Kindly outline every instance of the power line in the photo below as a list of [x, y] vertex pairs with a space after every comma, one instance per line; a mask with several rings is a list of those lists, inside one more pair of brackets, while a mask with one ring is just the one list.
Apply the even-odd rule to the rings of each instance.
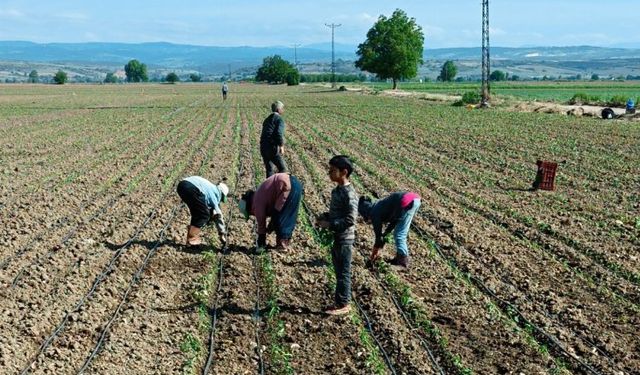
[[335, 67], [335, 53], [334, 38], [335, 28], [342, 26], [340, 25], [342, 24], [337, 24], [331, 23], [333, 24], [325, 24], [326, 26], [331, 28], [332, 30], [332, 62], [331, 66], [332, 70], [332, 88], [336, 88]]

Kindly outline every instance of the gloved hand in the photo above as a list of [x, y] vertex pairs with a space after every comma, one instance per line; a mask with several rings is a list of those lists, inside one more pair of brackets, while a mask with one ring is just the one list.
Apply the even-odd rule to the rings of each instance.
[[226, 246], [227, 242], [226, 234], [224, 233], [220, 233], [219, 236], [220, 241], [222, 244], [222, 246]]

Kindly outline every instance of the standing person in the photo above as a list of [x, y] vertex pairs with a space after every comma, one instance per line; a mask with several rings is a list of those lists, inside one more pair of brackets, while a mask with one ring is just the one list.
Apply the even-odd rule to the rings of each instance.
[[223, 216], [220, 206], [220, 202], [225, 202], [229, 191], [228, 186], [222, 182], [216, 185], [204, 178], [199, 176], [191, 176], [180, 181], [177, 187], [177, 192], [183, 202], [188, 206], [191, 216], [190, 225], [187, 226], [187, 233], [186, 246], [197, 246], [202, 244], [202, 240], [200, 236], [202, 228], [212, 220], [213, 220], [216, 226], [220, 240], [226, 246], [226, 230]]
[[[239, 209], [247, 220], [251, 214], [256, 217], [258, 238], [257, 245], [257, 253], [262, 252], [266, 246], [266, 236], [268, 232], [276, 231], [277, 249], [289, 249], [292, 234], [296, 226], [298, 211], [303, 194], [303, 186], [297, 178], [287, 173], [277, 173], [265, 180], [255, 191], [249, 190], [244, 194], [239, 202]], [[266, 224], [269, 217], [271, 218], [269, 225]]]
[[226, 82], [223, 82], [222, 89], [223, 100], [226, 100], [228, 91], [228, 87]]
[[287, 171], [287, 167], [283, 158], [284, 154], [284, 141], [285, 123], [282, 117], [284, 110], [284, 103], [277, 101], [271, 105], [272, 112], [263, 122], [260, 140], [260, 151], [266, 170], [266, 177], [271, 177], [274, 173], [272, 163], [277, 169], [279, 174]]
[[351, 296], [351, 270], [352, 248], [355, 238], [355, 225], [357, 217], [357, 209], [358, 199], [355, 189], [350, 183], [350, 176], [353, 171], [353, 166], [349, 158], [343, 155], [336, 155], [329, 162], [329, 179], [338, 185], [331, 191], [331, 199], [329, 212], [320, 216], [317, 225], [322, 228], [327, 228], [333, 232], [334, 238], [332, 249], [332, 261], [336, 276], [336, 287], [334, 299], [334, 305], [325, 309], [325, 313], [331, 315], [340, 315], [349, 313]]
[[[388, 262], [405, 270], [409, 264], [409, 255], [407, 243], [407, 237], [413, 217], [420, 206], [421, 202], [420, 196], [416, 193], [412, 192], [395, 192], [389, 196], [374, 203], [367, 197], [361, 197], [358, 204], [358, 211], [367, 223], [372, 223], [375, 235], [375, 242], [372, 250], [371, 257], [372, 262], [378, 259], [380, 250], [384, 247], [384, 237], [393, 230], [396, 249], [396, 256]], [[386, 230], [382, 233], [382, 227], [384, 223], [388, 223]]]

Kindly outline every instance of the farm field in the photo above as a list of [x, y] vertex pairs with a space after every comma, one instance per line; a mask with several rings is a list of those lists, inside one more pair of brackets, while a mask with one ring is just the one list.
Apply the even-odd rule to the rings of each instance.
[[[146, 85], [4, 85], [0, 91], [0, 348], [0, 373], [6, 374], [487, 374], [637, 374], [640, 368], [640, 232], [640, 125], [633, 123], [531, 113], [468, 110], [408, 97], [398, 98], [304, 86], [294, 88], [244, 84], [230, 85], [229, 99], [223, 103], [217, 84]], [[284, 101], [287, 141], [285, 158], [292, 173], [303, 182], [305, 194], [291, 250], [255, 254], [253, 223], [240, 218], [234, 199], [222, 206], [229, 229], [229, 247], [221, 247], [214, 230], [205, 230], [210, 245], [200, 251], [182, 247], [189, 214], [174, 190], [181, 177], [197, 174], [216, 182], [226, 177], [234, 198], [263, 181], [264, 171], [258, 148], [261, 124], [274, 100]], [[328, 209], [331, 188], [326, 162], [337, 153], [350, 155], [357, 166], [351, 181], [360, 195], [384, 196], [393, 191], [413, 190], [423, 199], [409, 237], [411, 267], [405, 272], [365, 264], [373, 242], [373, 230], [359, 222], [353, 260], [354, 310], [346, 317], [325, 317], [321, 309], [332, 302], [332, 270], [326, 233], [314, 229], [314, 216]], [[537, 159], [559, 161], [556, 192], [528, 191], [535, 176]], [[383, 255], [390, 259], [394, 250], [387, 244]]]
[[[491, 82], [492, 94], [504, 98], [512, 98], [524, 100], [551, 101], [561, 103], [567, 103], [574, 95], [579, 93], [598, 98], [597, 101], [605, 103], [615, 96], [630, 98], [637, 102], [640, 97], [640, 85], [637, 81], [615, 82], [608, 81], [558, 82], [537, 82], [526, 81], [522, 82]], [[428, 82], [426, 83], [400, 83], [399, 88], [403, 90], [411, 91], [437, 93], [455, 95], [461, 95], [468, 91], [475, 91], [480, 89], [480, 83], [470, 83], [466, 82], [458, 83]], [[381, 83], [373, 83], [366, 86], [379, 90], [391, 90], [391, 84]]]

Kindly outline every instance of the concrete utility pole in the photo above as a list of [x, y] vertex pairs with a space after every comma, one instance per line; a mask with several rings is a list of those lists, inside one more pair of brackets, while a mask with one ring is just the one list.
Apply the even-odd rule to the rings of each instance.
[[299, 44], [293, 44], [294, 50], [294, 65], [296, 68], [296, 70], [298, 65], [297, 56], [297, 47], [302, 46]]
[[335, 28], [339, 27], [342, 25], [340, 24], [335, 24], [331, 23], [333, 24], [325, 24], [326, 26], [331, 28], [332, 30], [332, 66], [331, 64], [332, 70], [332, 88], [336, 88], [335, 65], [335, 55], [334, 38], [334, 34]]
[[488, 107], [490, 99], [490, 54], [489, 31], [489, 0], [483, 0], [482, 7], [483, 5], [482, 14], [482, 96], [481, 107]]

